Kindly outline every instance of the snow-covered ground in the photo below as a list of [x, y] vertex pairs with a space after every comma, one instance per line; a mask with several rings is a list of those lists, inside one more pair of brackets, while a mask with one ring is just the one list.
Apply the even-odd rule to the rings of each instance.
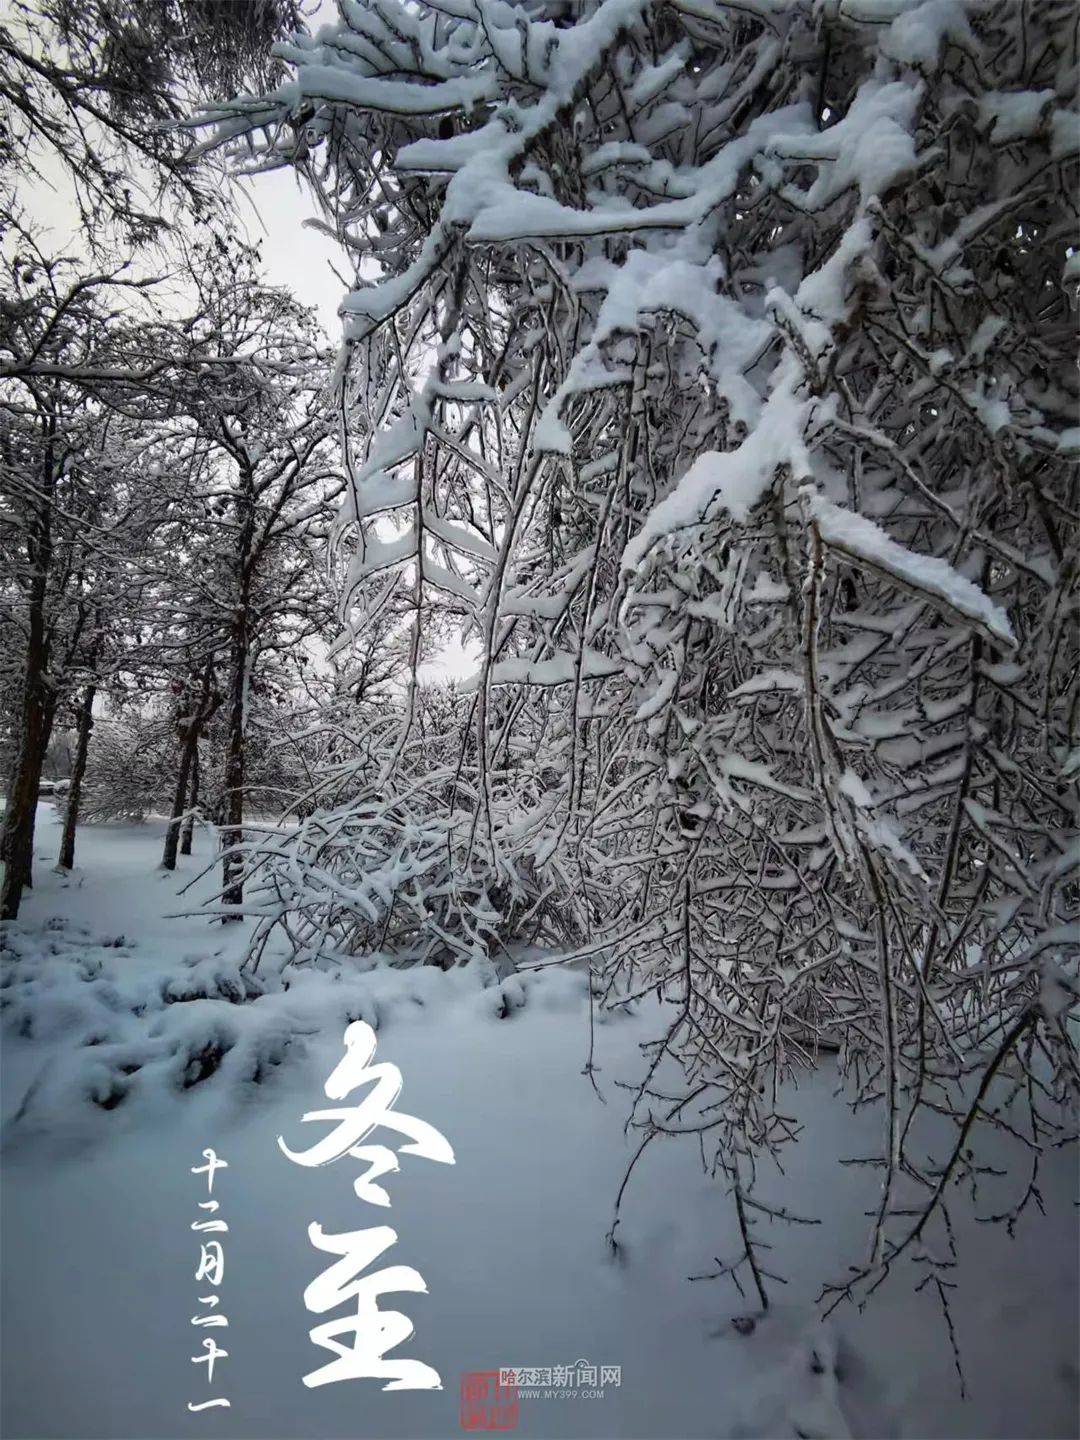
[[[548, 970], [500, 989], [466, 973], [374, 971], [337, 980], [309, 975], [241, 1004], [244, 927], [167, 917], [192, 905], [176, 894], [207, 856], [206, 846], [173, 877], [156, 870], [162, 826], [89, 830], [80, 835], [80, 870], [64, 879], [47, 868], [58, 834], [52, 807], [41, 806], [38, 880], [4, 958], [3, 1434], [8, 1437], [446, 1437], [458, 1434], [461, 1373], [507, 1366], [621, 1365], [621, 1383], [598, 1398], [522, 1399], [517, 1434], [535, 1437], [845, 1436], [1064, 1436], [1076, 1433], [1077, 1273], [1073, 1155], [1050, 1155], [1041, 1183], [1048, 1218], [1025, 1217], [1011, 1242], [1000, 1228], [962, 1222], [954, 1318], [971, 1397], [963, 1401], [937, 1303], [898, 1273], [862, 1315], [840, 1310], [823, 1326], [812, 1306], [822, 1277], [838, 1278], [863, 1252], [873, 1179], [837, 1158], [873, 1151], [873, 1118], [853, 1120], [833, 1095], [826, 1067], [791, 1100], [808, 1128], [774, 1193], [795, 1209], [823, 1217], [816, 1228], [775, 1226], [773, 1263], [788, 1279], [782, 1304], [752, 1328], [731, 1323], [751, 1310], [726, 1282], [687, 1282], [738, 1249], [729, 1198], [703, 1175], [693, 1145], [671, 1140], [647, 1150], [625, 1198], [617, 1258], [605, 1246], [615, 1194], [636, 1139], [624, 1135], [627, 1095], [614, 1082], [639, 1073], [639, 1043], [655, 1032], [656, 1014], [621, 1015], [598, 1027], [599, 1099], [582, 1071], [588, 1042], [585, 977]], [[313, 1220], [332, 1233], [392, 1223], [399, 1240], [380, 1262], [416, 1266], [430, 1293], [384, 1297], [416, 1324], [402, 1352], [439, 1369], [443, 1390], [384, 1393], [373, 1380], [305, 1388], [301, 1378], [331, 1358], [311, 1344], [302, 1292], [328, 1261], [306, 1238]], [[456, 1150], [453, 1168], [406, 1155], [385, 1182], [393, 1209], [377, 1210], [352, 1193], [358, 1161], [304, 1169], [282, 1155], [279, 1134], [299, 1151], [324, 1131], [300, 1124], [341, 1055], [345, 1024], [360, 1017], [378, 1027], [378, 1059], [394, 1061], [405, 1077], [398, 1109], [436, 1125]], [[222, 1302], [228, 1329], [196, 1330], [196, 1208], [205, 1182], [190, 1173], [208, 1146], [228, 1162], [213, 1189], [227, 1224]], [[228, 1350], [210, 1390], [191, 1358], [207, 1332]], [[229, 1397], [231, 1409], [186, 1410], [212, 1393]]]

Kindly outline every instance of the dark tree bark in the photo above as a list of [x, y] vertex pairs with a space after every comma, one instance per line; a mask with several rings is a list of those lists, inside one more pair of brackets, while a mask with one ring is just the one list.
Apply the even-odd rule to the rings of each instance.
[[[238, 444], [233, 452], [239, 465], [241, 485], [236, 498], [237, 515], [240, 525], [235, 554], [238, 584], [237, 601], [233, 617], [230, 650], [230, 684], [228, 702], [228, 723], [224, 780], [222, 846], [223, 854], [223, 903], [228, 906], [241, 907], [243, 902], [243, 860], [236, 851], [243, 838], [246, 710], [251, 652], [250, 632], [253, 570], [255, 561], [255, 476], [246, 450]], [[224, 917], [225, 921], [241, 919], [239, 912]]]
[[181, 856], [190, 856], [192, 852], [195, 813], [199, 802], [200, 786], [200, 767], [198, 741], [196, 740], [192, 756], [191, 777], [191, 788], [188, 803], [188, 812], [181, 829], [180, 852]]
[[52, 729], [56, 701], [48, 676], [50, 636], [46, 620], [46, 598], [53, 551], [51, 506], [56, 477], [51, 439], [47, 445], [43, 469], [41, 502], [27, 544], [32, 576], [28, 595], [27, 636], [17, 753], [10, 782], [0, 846], [0, 854], [6, 865], [0, 892], [0, 920], [17, 919], [24, 888], [31, 886], [34, 830], [42, 770]]
[[76, 834], [81, 798], [82, 784], [86, 769], [90, 740], [93, 727], [93, 705], [97, 689], [96, 682], [91, 682], [87, 687], [78, 711], [76, 748], [72, 764], [65, 816], [58, 862], [61, 869], [71, 870], [74, 866]]
[[[230, 657], [231, 674], [228, 707], [228, 721], [222, 839], [223, 855], [223, 902], [227, 905], [240, 907], [243, 900], [242, 859], [231, 850], [241, 843], [243, 835], [243, 791], [245, 779], [245, 747], [244, 740], [248, 658], [249, 654], [246, 609], [238, 606]], [[226, 916], [225, 920], [241, 918], [237, 916]]]
[[194, 750], [197, 745], [197, 726], [193, 723], [185, 729], [170, 820], [166, 831], [162, 859], [162, 868], [171, 871], [176, 869], [179, 838]]
[[42, 771], [52, 729], [55, 708], [42, 676], [41, 688], [28, 689], [22, 715], [20, 745], [6, 811], [2, 848], [5, 870], [3, 883], [0, 887], [0, 919], [9, 920], [17, 918], [24, 889], [32, 886], [32, 863], [35, 821]]
[[[188, 723], [181, 731], [182, 750], [170, 821], [165, 838], [162, 861], [162, 868], [175, 871], [178, 848], [188, 792], [189, 778], [197, 766], [198, 741], [203, 728], [220, 703], [220, 696], [213, 691], [213, 665], [211, 661], [204, 669], [197, 706]], [[184, 853], [190, 853], [190, 840]]]

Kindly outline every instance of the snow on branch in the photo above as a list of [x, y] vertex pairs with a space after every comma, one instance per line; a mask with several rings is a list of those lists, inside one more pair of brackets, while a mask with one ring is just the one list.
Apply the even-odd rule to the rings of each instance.
[[992, 638], [1015, 650], [1017, 641], [1004, 610], [992, 602], [979, 587], [943, 559], [915, 553], [893, 540], [873, 521], [833, 504], [809, 486], [802, 489], [807, 515], [829, 547], [854, 563], [869, 568], [894, 580], [899, 586], [983, 630]]

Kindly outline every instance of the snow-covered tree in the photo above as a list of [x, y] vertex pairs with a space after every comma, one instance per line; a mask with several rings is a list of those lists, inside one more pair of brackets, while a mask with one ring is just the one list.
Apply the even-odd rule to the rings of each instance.
[[172, 753], [173, 729], [168, 717], [159, 706], [140, 707], [128, 704], [112, 707], [95, 717], [92, 747], [89, 751], [79, 814], [83, 823], [96, 824], [120, 821], [140, 824], [154, 811], [161, 812], [167, 808]]
[[101, 0], [11, 0], [0, 23], [0, 192], [33, 175], [54, 190], [61, 177], [83, 221], [83, 242], [95, 249], [117, 231], [130, 242], [158, 238], [167, 226], [169, 204], [162, 201], [166, 186], [173, 201], [184, 199], [198, 217], [205, 218], [220, 198], [177, 121], [198, 98], [225, 95], [243, 83], [264, 84], [274, 70], [268, 51], [273, 39], [301, 22], [301, 9], [290, 0], [260, 0], [253, 4], [220, 3], [216, 0], [158, 0], [138, 7]]
[[[777, 1088], [794, 1071], [834, 1048], [856, 1096], [883, 1103], [882, 1194], [870, 1259], [852, 1283], [875, 1283], [899, 1256], [920, 1255], [944, 1300], [941, 1273], [920, 1241], [956, 1181], [973, 1177], [969, 1135], [1007, 1097], [1035, 1155], [1078, 1075], [1064, 1012], [1076, 994], [1077, 614], [1077, 21], [1060, 0], [942, 4], [935, 0], [586, 0], [582, 5], [347, 0], [336, 25], [277, 47], [293, 73], [277, 90], [220, 107], [208, 117], [250, 168], [292, 164], [310, 181], [322, 223], [355, 262], [338, 383], [350, 478], [336, 543], [351, 559], [343, 609], [357, 634], [388, 605], [409, 625], [413, 663], [377, 779], [359, 802], [293, 838], [278, 874], [309, 863], [308, 886], [281, 892], [281, 918], [314, 913], [326, 949], [399, 947], [409, 959], [508, 953], [538, 916], [546, 939], [591, 962], [611, 1001], [656, 989], [673, 1007], [636, 1099], [643, 1146], [664, 1131], [697, 1131], [735, 1194], [754, 1281], [766, 1300], [747, 1208], [756, 1157], [791, 1138]], [[418, 662], [451, 623], [480, 646], [479, 674], [436, 742], [418, 735]], [[928, 1156], [920, 1116], [934, 1108], [956, 1119], [945, 1155]]]
[[[107, 268], [49, 254], [11, 211], [4, 253], [9, 280], [0, 338], [0, 485], [6, 510], [4, 602], [0, 617], [15, 670], [7, 678], [12, 720], [2, 852], [15, 858], [5, 871], [3, 910], [12, 919], [30, 874], [36, 800], [53, 723], [74, 707], [76, 739], [60, 861], [70, 869], [96, 698], [136, 687], [144, 710], [151, 697], [173, 696], [181, 760], [173, 796], [177, 821], [165, 848], [168, 868], [198, 772], [198, 739], [209, 717], [191, 697], [205, 689], [208, 710], [227, 704], [231, 774], [220, 819], [235, 830], [243, 811], [245, 745], [252, 691], [271, 693], [286, 673], [299, 674], [311, 636], [327, 634], [332, 612], [322, 560], [311, 538], [326, 530], [326, 497], [336, 482], [331, 428], [323, 413], [326, 370], [310, 315], [281, 292], [260, 282], [253, 250], [217, 237], [186, 247], [171, 279], [137, 278], [119, 261]], [[91, 774], [95, 814], [107, 813], [99, 765]]]
[[[326, 369], [311, 316], [280, 290], [259, 283], [251, 253], [231, 251], [228, 264], [208, 253], [203, 269], [192, 263], [189, 279], [198, 297], [197, 315], [184, 325], [186, 349], [164, 451], [186, 476], [182, 502], [171, 519], [168, 549], [176, 573], [161, 597], [166, 628], [177, 636], [189, 673], [179, 722], [182, 742], [174, 814], [183, 812], [188, 771], [196, 759], [198, 734], [219, 703], [226, 730], [223, 786], [219, 814], [225, 849], [223, 903], [239, 906], [243, 886], [234, 848], [241, 841], [253, 696], [271, 694], [284, 669], [297, 673], [311, 637], [325, 635], [332, 613], [312, 534], [325, 534], [327, 496], [340, 489], [333, 429], [325, 413]], [[168, 843], [165, 864], [176, 861]]]
[[133, 426], [131, 406], [139, 401], [115, 381], [109, 362], [133, 340], [137, 327], [117, 296], [128, 287], [121, 277], [80, 269], [74, 261], [45, 254], [31, 233], [14, 222], [6, 236], [3, 260], [6, 281], [0, 336], [0, 491], [4, 517], [4, 579], [0, 619], [5, 651], [13, 660], [7, 799], [0, 848], [6, 863], [0, 910], [6, 920], [17, 915], [22, 889], [31, 883], [35, 806], [54, 723], [75, 706], [77, 738], [60, 863], [72, 865], [80, 785], [98, 681], [115, 659], [111, 626], [141, 583], [129, 563], [154, 526], [154, 508], [141, 493], [154, 410], [142, 411], [143, 427]]

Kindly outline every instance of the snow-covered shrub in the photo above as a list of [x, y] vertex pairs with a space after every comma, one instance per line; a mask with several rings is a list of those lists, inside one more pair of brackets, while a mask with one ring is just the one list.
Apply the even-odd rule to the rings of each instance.
[[[549, 935], [571, 936], [554, 903], [555, 890], [525, 853], [504, 876], [470, 858], [477, 843], [475, 797], [447, 745], [456, 700], [453, 691], [432, 687], [417, 692], [418, 734], [400, 749], [393, 744], [401, 718], [396, 708], [382, 708], [363, 731], [364, 759], [327, 765], [324, 792], [338, 797], [336, 804], [280, 826], [249, 827], [250, 896], [259, 919], [253, 939], [253, 954], [259, 956], [276, 929], [284, 928], [298, 960], [380, 956], [399, 964], [432, 963], [445, 967], [471, 960], [490, 960], [500, 977], [513, 970], [515, 947], [545, 926]], [[522, 764], [508, 772], [493, 803], [499, 807], [503, 834], [510, 834], [515, 813], [521, 825], [531, 825], [530, 802], [536, 799], [535, 773]]]
[[[412, 676], [402, 712], [376, 749], [377, 785], [399, 820], [450, 834], [444, 883], [417, 887], [413, 916], [431, 935], [469, 927], [470, 908], [501, 886], [503, 941], [540, 893], [615, 998], [653, 988], [673, 1005], [634, 1110], [645, 1143], [667, 1130], [698, 1133], [734, 1192], [752, 1274], [764, 1301], [748, 1205], [756, 1156], [793, 1138], [778, 1087], [824, 1047], [835, 1048], [854, 1095], [883, 1103], [882, 1195], [870, 1261], [855, 1279], [873, 1284], [899, 1256], [920, 1254], [944, 1301], [941, 1272], [921, 1243], [954, 1181], [975, 1180], [969, 1137], [975, 1122], [1007, 1117], [1037, 1148], [1077, 1086], [1077, 1059], [1063, 1017], [1076, 992], [1077, 567], [1075, 306], [1078, 260], [1075, 16], [1059, 1], [586, 0], [578, 5], [356, 0], [332, 27], [279, 48], [294, 74], [275, 93], [223, 107], [211, 117], [250, 164], [295, 164], [312, 182], [324, 222], [358, 263], [338, 376], [351, 472], [336, 545], [351, 560], [342, 614], [356, 633], [390, 606], [412, 627]], [[479, 672], [425, 768], [417, 743], [417, 657], [448, 616], [482, 647]], [[356, 808], [352, 843], [329, 850], [318, 828], [297, 837], [310, 867], [333, 862], [284, 908], [323, 915], [342, 873], [352, 908], [366, 822]], [[955, 1117], [954, 1139], [931, 1157], [919, 1118], [929, 1108]]]
[[192, 1092], [214, 1091], [223, 1106], [246, 1102], [255, 1086], [268, 1086], [305, 1056], [309, 1037], [340, 1035], [354, 1019], [380, 1030], [424, 1007], [444, 1011], [457, 1006], [478, 1016], [504, 1018], [525, 1003], [526, 988], [540, 1009], [559, 1010], [581, 1003], [574, 977], [550, 972], [498, 982], [492, 973], [476, 965], [444, 973], [435, 967], [417, 968], [407, 976], [387, 968], [339, 969], [331, 977], [306, 967], [262, 979], [226, 955], [152, 949], [143, 951], [124, 935], [102, 934], [56, 917], [45, 931], [12, 925], [3, 936], [3, 983], [0, 987], [0, 1027], [7, 1043], [14, 1037], [48, 1047], [52, 1052], [8, 1114], [5, 1145], [33, 1144], [46, 1136], [60, 1147], [100, 1136], [116, 1123], [170, 1124]]
[[156, 712], [145, 713], [131, 708], [99, 718], [95, 723], [82, 795], [81, 817], [85, 823], [125, 822], [141, 824], [152, 811], [167, 813], [175, 766], [175, 730], [167, 718]]

